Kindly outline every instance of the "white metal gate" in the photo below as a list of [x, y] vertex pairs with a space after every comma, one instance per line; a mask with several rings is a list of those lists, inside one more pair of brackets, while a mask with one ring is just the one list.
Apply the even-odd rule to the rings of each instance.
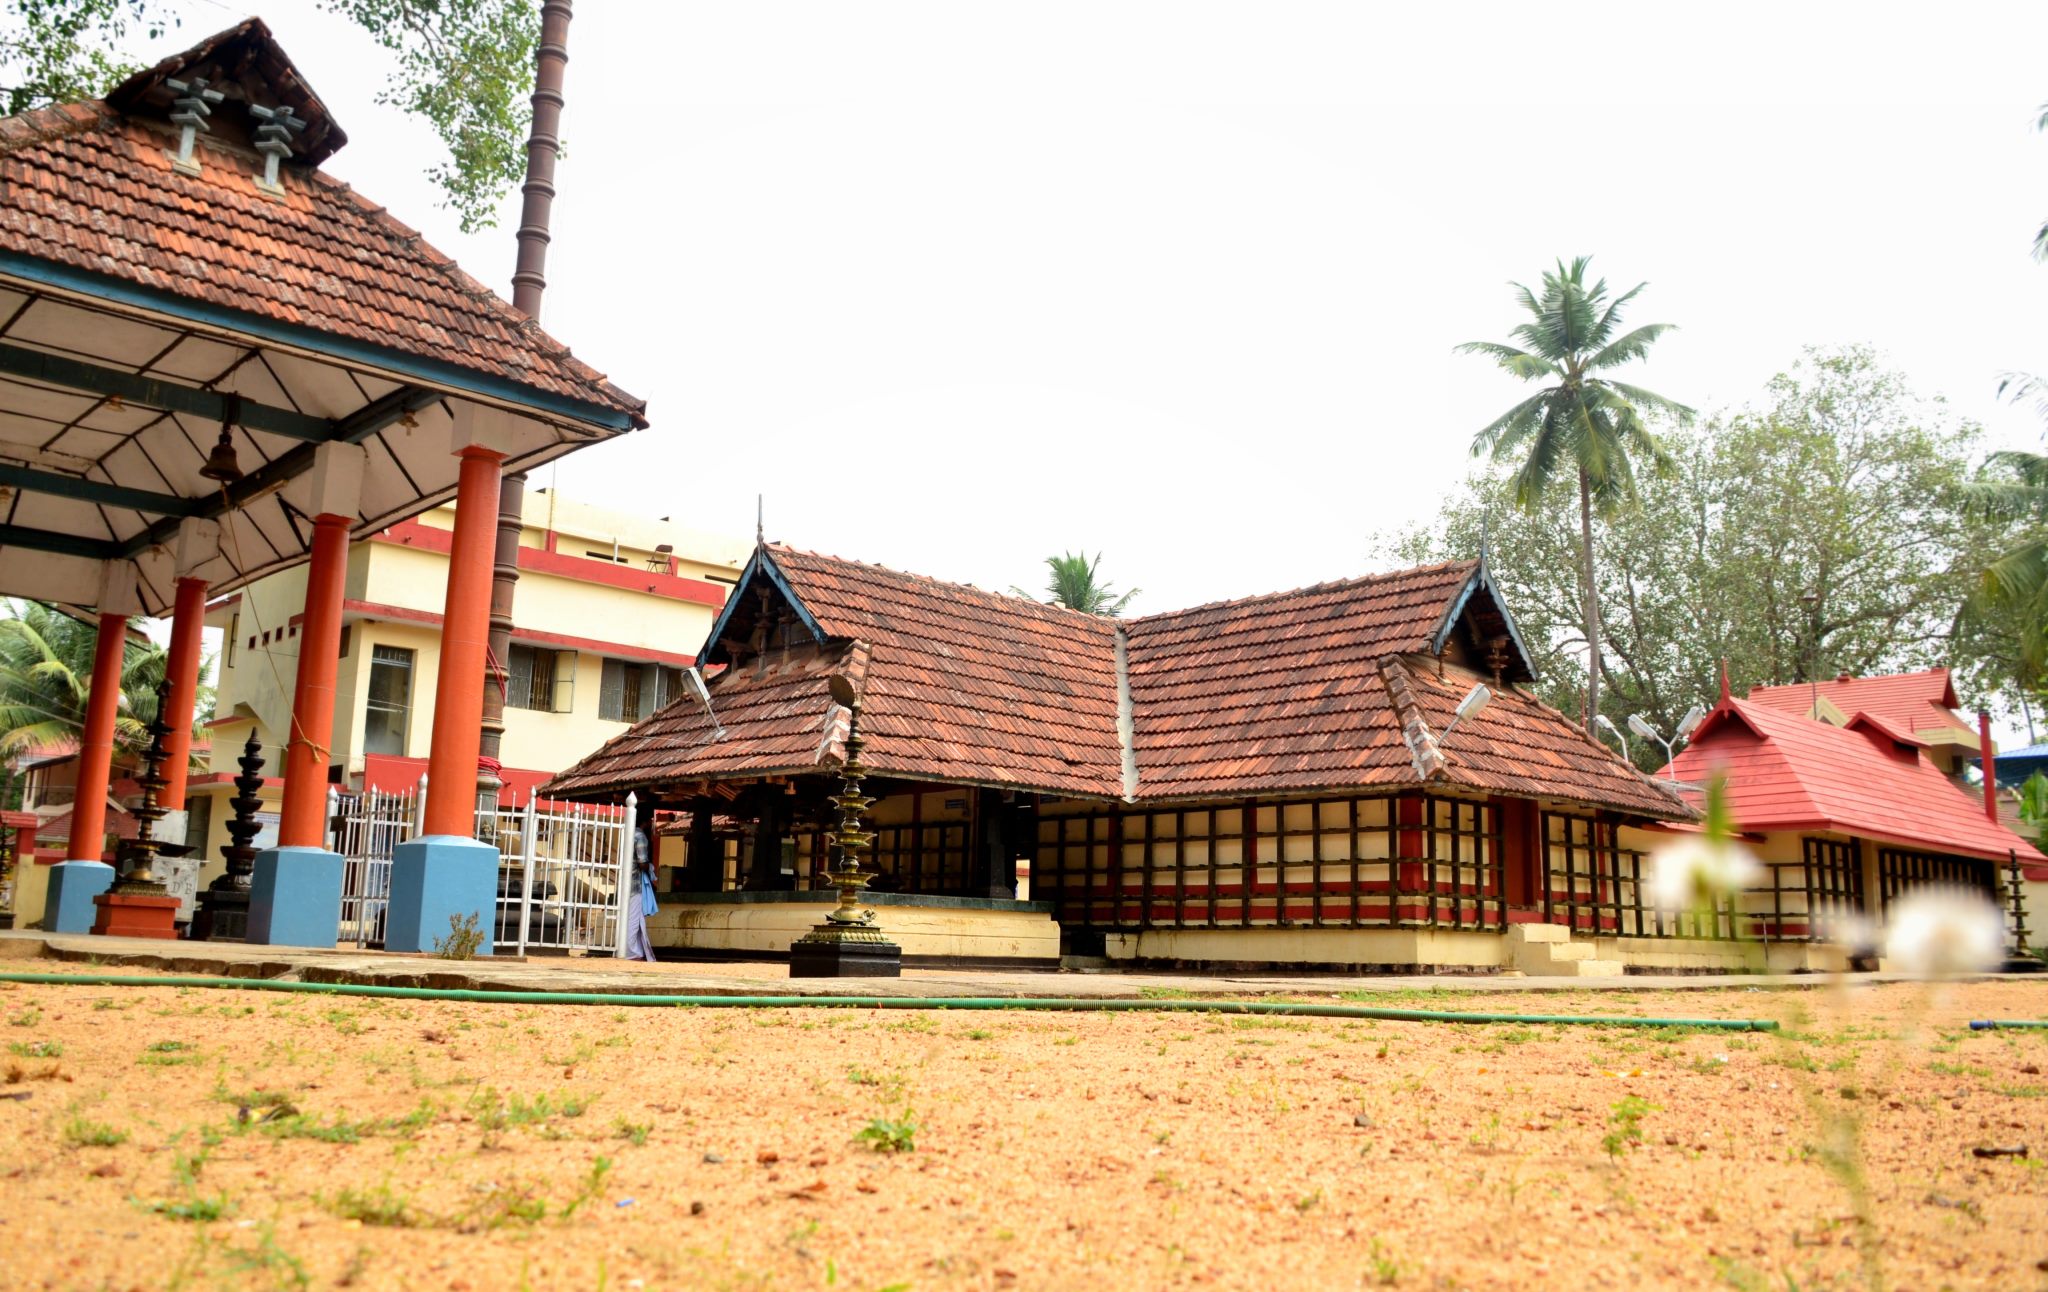
[[391, 864], [395, 845], [418, 834], [424, 805], [425, 776], [416, 787], [398, 794], [371, 789], [352, 794], [329, 793], [329, 835], [332, 849], [345, 859], [339, 938], [363, 948], [383, 946], [391, 882]]
[[[494, 950], [511, 955], [541, 949], [622, 957], [627, 902], [631, 897], [631, 833], [635, 798], [630, 795], [625, 806], [526, 803], [522, 808], [508, 793], [495, 813], [477, 812], [475, 837], [499, 848], [500, 860]], [[391, 862], [396, 845], [421, 834], [428, 786], [424, 774], [416, 787], [399, 793], [370, 790], [351, 794], [329, 793], [329, 835], [333, 849], [345, 858], [339, 939], [367, 949], [383, 945], [391, 884]]]
[[631, 898], [632, 827], [636, 797], [630, 795], [623, 806], [560, 803], [543, 807], [530, 798], [523, 808], [500, 807], [494, 839], [502, 857], [497, 946], [503, 951], [554, 950], [623, 956], [627, 905]]

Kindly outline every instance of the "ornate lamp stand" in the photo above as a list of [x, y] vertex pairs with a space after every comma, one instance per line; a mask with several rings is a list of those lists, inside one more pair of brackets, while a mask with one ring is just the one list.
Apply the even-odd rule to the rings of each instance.
[[261, 807], [264, 759], [261, 741], [252, 732], [238, 761], [241, 772], [233, 781], [238, 793], [228, 802], [234, 814], [226, 826], [231, 841], [220, 849], [227, 869], [201, 892], [191, 931], [193, 940], [240, 942], [246, 940], [252, 874], [256, 852], [253, 842], [262, 827], [256, 816]]
[[176, 939], [175, 916], [180, 903], [155, 876], [154, 861], [165, 845], [153, 837], [156, 824], [169, 812], [157, 798], [167, 784], [161, 768], [168, 756], [164, 741], [172, 730], [162, 715], [166, 702], [167, 682], [157, 688], [157, 715], [147, 727], [152, 739], [144, 755], [144, 770], [138, 781], [144, 792], [142, 801], [131, 813], [139, 822], [137, 837], [119, 851], [124, 874], [109, 891], [93, 897], [98, 912], [92, 931], [96, 935]]
[[831, 679], [832, 696], [850, 715], [840, 790], [833, 800], [841, 812], [834, 836], [834, 868], [828, 875], [839, 891], [838, 905], [810, 932], [791, 945], [791, 977], [898, 977], [901, 973], [901, 949], [876, 928], [874, 912], [859, 908], [859, 896], [873, 876], [862, 869], [860, 853], [872, 845], [874, 835], [863, 828], [862, 815], [874, 802], [862, 793], [861, 781], [867, 770], [858, 759], [865, 743], [859, 732], [859, 696], [850, 679], [841, 673]]

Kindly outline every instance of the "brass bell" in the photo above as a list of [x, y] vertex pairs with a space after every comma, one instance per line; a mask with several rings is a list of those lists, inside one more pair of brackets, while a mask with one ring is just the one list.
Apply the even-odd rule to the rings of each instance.
[[241, 400], [237, 394], [223, 395], [223, 410], [220, 434], [199, 473], [203, 478], [226, 484], [240, 480], [244, 474], [240, 468], [231, 436], [233, 426], [239, 421]]

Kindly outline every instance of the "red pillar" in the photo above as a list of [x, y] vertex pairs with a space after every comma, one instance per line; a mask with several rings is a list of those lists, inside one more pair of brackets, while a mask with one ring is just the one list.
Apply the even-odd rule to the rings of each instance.
[[462, 450], [438, 670], [435, 709], [428, 768], [428, 792], [424, 826], [426, 836], [473, 837], [475, 817], [475, 787], [480, 746], [484, 680], [488, 649], [489, 617], [502, 454], [474, 445]]
[[278, 840], [279, 847], [325, 847], [325, 818], [341, 628], [351, 518], [324, 513], [315, 518], [304, 615], [301, 627], [292, 717], [284, 761], [284, 782]]
[[172, 728], [166, 742], [164, 805], [174, 812], [185, 808], [197, 680], [201, 654], [207, 583], [198, 578], [181, 578], [177, 581], [170, 644], [166, 663], [168, 683], [166, 720]]
[[110, 786], [116, 720], [121, 694], [127, 616], [102, 612], [99, 618], [94, 660], [79, 754], [76, 792], [66, 856], [68, 860], [101, 861], [105, 850], [106, 801]]

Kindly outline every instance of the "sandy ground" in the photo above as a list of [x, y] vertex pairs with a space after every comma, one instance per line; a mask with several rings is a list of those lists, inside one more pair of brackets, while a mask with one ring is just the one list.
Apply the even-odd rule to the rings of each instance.
[[[1417, 993], [1375, 1005], [1785, 1019], [1786, 1035], [1218, 1016], [530, 1007], [157, 989], [0, 985], [0, 1286], [11, 1288], [849, 1288], [1412, 1287], [2048, 1288], [2048, 1032], [1969, 1033], [1968, 1018], [2048, 1016], [2048, 983], [1997, 982], [1941, 989], [1889, 984], [1853, 992]], [[14, 960], [8, 969], [76, 973], [78, 965]]]

